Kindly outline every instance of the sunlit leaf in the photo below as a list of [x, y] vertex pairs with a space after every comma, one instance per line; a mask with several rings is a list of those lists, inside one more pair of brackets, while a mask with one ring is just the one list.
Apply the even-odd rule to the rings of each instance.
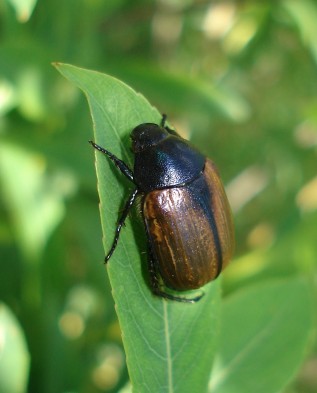
[[0, 115], [3, 115], [2, 116], [16, 105], [17, 99], [17, 95], [16, 90], [12, 84], [8, 81], [6, 80], [0, 79]]
[[114, 62], [114, 64], [109, 64], [107, 68], [112, 70], [115, 74], [139, 87], [144, 93], [149, 94], [158, 102], [164, 103], [164, 106], [173, 109], [181, 110], [186, 107], [191, 111], [201, 116], [206, 115], [210, 118], [220, 115], [224, 117], [237, 122], [242, 122], [249, 118], [251, 111], [250, 106], [241, 94], [222, 86], [216, 85], [199, 78], [193, 76], [189, 77], [180, 71], [176, 73], [167, 72], [157, 67], [136, 63], [129, 63], [129, 65]]
[[317, 43], [316, 39], [317, 33], [317, 26], [316, 22], [317, 18], [317, 7], [316, 2], [309, 0], [303, 0], [299, 1], [295, 0], [284, 0], [283, 4], [286, 9], [290, 14], [294, 21], [297, 27], [304, 44], [306, 45], [311, 52], [316, 62], [317, 62]]
[[14, 8], [16, 12], [17, 18], [20, 22], [27, 22], [29, 19], [37, 2], [37, 0], [7, 0], [13, 7]]
[[308, 343], [313, 331], [313, 297], [308, 283], [300, 279], [290, 279], [292, 280], [266, 282], [255, 287], [242, 290], [224, 302], [223, 317], [220, 346], [210, 384], [210, 393], [247, 393], [251, 392], [266, 393], [280, 392], [287, 385], [298, 370], [306, 353]]
[[2, 303], [0, 303], [0, 393], [23, 393], [27, 391], [27, 385], [30, 362], [28, 350], [23, 332], [18, 322], [15, 317], [7, 307]]
[[[219, 319], [219, 281], [209, 284], [205, 289], [206, 295], [196, 304], [183, 304], [154, 297], [149, 287], [146, 271], [146, 255], [147, 247], [142, 222], [133, 214], [133, 220], [129, 220], [123, 231], [117, 248], [108, 265], [108, 270], [122, 332], [130, 378], [135, 392], [160, 392], [189, 393], [206, 391], [215, 348], [215, 340], [217, 336]], [[132, 157], [129, 147], [129, 134], [136, 125], [145, 122], [159, 122], [162, 116], [140, 95], [118, 80], [106, 75], [61, 64], [56, 67], [67, 78], [83, 90], [87, 96], [93, 119], [96, 143], [106, 147], [131, 165]], [[112, 241], [119, 208], [122, 206], [122, 197], [127, 194], [129, 186], [102, 154], [96, 154], [96, 160], [101, 218], [103, 228], [105, 252]]]
[[53, 178], [48, 179], [45, 170], [45, 161], [44, 157], [34, 154], [10, 144], [2, 143], [0, 147], [0, 181], [4, 194], [3, 196], [13, 222], [18, 242], [23, 253], [28, 259], [33, 261], [38, 259], [41, 254], [46, 243], [53, 230], [60, 221], [64, 213], [64, 206], [62, 200], [63, 186], [54, 185]]

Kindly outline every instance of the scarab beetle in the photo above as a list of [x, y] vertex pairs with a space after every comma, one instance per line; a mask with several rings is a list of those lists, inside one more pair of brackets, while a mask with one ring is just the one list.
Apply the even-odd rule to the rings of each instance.
[[165, 298], [182, 302], [196, 302], [202, 297], [203, 293], [193, 298], [189, 298], [166, 292], [167, 288], [177, 291], [185, 291], [199, 288], [217, 277], [228, 263], [232, 255], [234, 246], [234, 235], [231, 211], [220, 177], [214, 163], [203, 155], [184, 139], [166, 125], [166, 115], [163, 115], [161, 124], [143, 123], [134, 128], [131, 134], [134, 165], [133, 171], [121, 160], [105, 149], [90, 141], [93, 147], [107, 156], [116, 166], [135, 186], [125, 205], [118, 222], [112, 247], [105, 258], [105, 263], [109, 260], [116, 247], [121, 229], [130, 209], [138, 196], [141, 196], [141, 207], [149, 248], [149, 267], [150, 285], [154, 294]]

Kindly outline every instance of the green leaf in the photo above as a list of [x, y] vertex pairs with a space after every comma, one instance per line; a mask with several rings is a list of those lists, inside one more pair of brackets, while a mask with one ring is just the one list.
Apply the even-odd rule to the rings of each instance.
[[8, 3], [11, 3], [16, 12], [17, 19], [21, 22], [27, 22], [32, 14], [34, 8], [37, 2], [37, 0], [7, 0]]
[[273, 393], [280, 392], [290, 381], [302, 363], [313, 328], [313, 296], [308, 283], [300, 279], [291, 279], [287, 281], [271, 281], [240, 291], [225, 301], [223, 312], [223, 325], [221, 331], [220, 349], [216, 359], [210, 384], [210, 393]]
[[151, 95], [156, 102], [163, 102], [167, 107], [181, 111], [181, 108], [185, 108], [201, 117], [207, 115], [209, 120], [220, 115], [236, 122], [242, 122], [247, 120], [250, 115], [250, 107], [240, 94], [227, 87], [212, 84], [202, 79], [193, 76], [189, 77], [179, 69], [174, 74], [158, 67], [154, 67], [148, 64], [133, 63], [128, 65], [124, 64], [121, 61], [110, 65], [111, 69], [124, 80], [127, 80], [136, 85], [145, 93]]
[[[60, 184], [54, 184], [54, 178], [48, 176], [46, 169], [46, 160], [44, 156], [23, 149], [12, 144], [3, 142], [0, 147], [0, 183], [3, 188], [3, 197], [13, 222], [17, 240], [24, 255], [30, 262], [38, 262], [49, 237], [64, 215], [63, 192], [63, 186]], [[66, 175], [63, 173], [63, 181], [67, 181]]]
[[316, 39], [317, 33], [317, 26], [316, 22], [317, 14], [317, 9], [316, 2], [308, 0], [303, 0], [299, 1], [293, 0], [284, 0], [282, 3], [285, 8], [293, 19], [295, 24], [298, 29], [300, 35], [304, 45], [310, 50], [315, 61], [317, 61], [317, 43]]
[[[142, 221], [135, 211], [123, 230], [116, 250], [108, 265], [108, 271], [112, 288], [126, 352], [128, 369], [134, 392], [179, 393], [206, 392], [214, 353], [219, 321], [219, 280], [206, 286], [203, 290], [207, 293], [197, 304], [184, 304], [166, 300], [153, 296], [148, 284], [147, 273], [147, 246]], [[105, 147], [132, 166], [133, 157], [129, 150], [130, 145], [129, 134], [136, 125], [146, 122], [160, 122], [162, 116], [143, 97], [118, 80], [109, 76], [67, 65], [57, 64], [57, 68], [64, 76], [84, 91], [88, 99], [94, 124], [96, 142]], [[131, 186], [106, 158], [101, 154], [96, 154], [96, 160], [101, 218], [104, 236], [104, 244], [106, 253], [112, 241], [119, 210]]]
[[7, 307], [2, 303], [0, 303], [0, 393], [21, 393], [26, 392], [29, 369], [29, 355], [25, 340], [24, 335], [18, 322], [15, 317]]

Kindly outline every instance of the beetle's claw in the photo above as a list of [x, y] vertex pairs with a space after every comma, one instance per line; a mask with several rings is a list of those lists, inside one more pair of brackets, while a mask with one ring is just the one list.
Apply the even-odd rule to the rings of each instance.
[[156, 289], [155, 291], [155, 295], [167, 299], [184, 303], [189, 303], [193, 304], [197, 302], [204, 296], [204, 292], [201, 291], [200, 294], [193, 298], [188, 298], [180, 296], [176, 296], [163, 291], [159, 289]]

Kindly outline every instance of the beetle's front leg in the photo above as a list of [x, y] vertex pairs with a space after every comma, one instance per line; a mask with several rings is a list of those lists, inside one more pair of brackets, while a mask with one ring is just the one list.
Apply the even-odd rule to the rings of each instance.
[[134, 183], [134, 178], [133, 173], [129, 167], [121, 160], [113, 154], [104, 148], [98, 145], [92, 141], [90, 139], [89, 143], [97, 150], [101, 152], [107, 156], [116, 166], [120, 171], [122, 173], [132, 182]]

